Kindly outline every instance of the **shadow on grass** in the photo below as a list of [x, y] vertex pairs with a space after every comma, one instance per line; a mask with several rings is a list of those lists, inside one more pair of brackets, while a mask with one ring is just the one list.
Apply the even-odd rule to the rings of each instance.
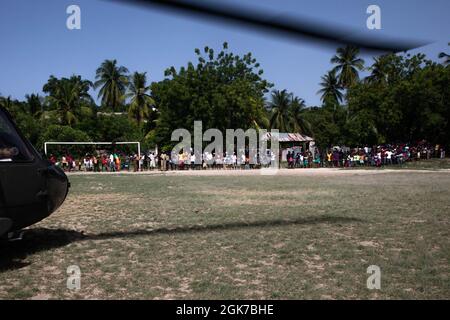
[[71, 230], [38, 228], [26, 230], [22, 240], [11, 242], [4, 241], [0, 242], [0, 272], [1, 272], [11, 269], [19, 269], [27, 266], [32, 263], [24, 260], [29, 256], [42, 251], [45, 251], [65, 246], [75, 241], [82, 239], [83, 234], [79, 232]]
[[338, 224], [343, 223], [360, 222], [363, 220], [347, 217], [331, 216], [325, 215], [327, 216], [308, 217], [293, 219], [283, 219], [261, 220], [249, 222], [242, 221], [238, 222], [232, 222], [220, 224], [197, 225], [189, 226], [184, 226], [169, 228], [147, 229], [142, 229], [127, 231], [108, 232], [90, 235], [86, 236], [85, 239], [94, 240], [99, 240], [115, 238], [126, 238], [140, 236], [146, 236], [164, 234], [180, 234], [204, 232], [228, 230], [235, 230], [253, 228], [267, 228], [283, 226], [310, 224], [333, 223]]
[[293, 219], [282, 219], [262, 220], [250, 222], [234, 222], [219, 224], [184, 226], [170, 228], [142, 229], [126, 231], [121, 231], [107, 232], [95, 234], [85, 234], [74, 230], [56, 229], [36, 228], [27, 230], [22, 241], [0, 243], [0, 272], [12, 269], [19, 269], [31, 264], [29, 262], [23, 261], [30, 255], [40, 252], [62, 247], [74, 242], [85, 241], [106, 240], [110, 239], [160, 235], [169, 234], [184, 234], [216, 231], [237, 230], [243, 230], [251, 228], [269, 228], [283, 226], [318, 224], [329, 223], [339, 225], [345, 223], [362, 222], [361, 219], [346, 217], [324, 215], [315, 217], [308, 217]]

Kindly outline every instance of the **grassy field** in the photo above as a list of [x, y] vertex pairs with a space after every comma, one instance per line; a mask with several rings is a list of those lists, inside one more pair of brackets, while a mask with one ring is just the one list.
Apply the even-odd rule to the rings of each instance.
[[406, 162], [401, 165], [392, 165], [382, 166], [381, 168], [373, 167], [357, 166], [353, 168], [345, 168], [346, 170], [351, 169], [368, 169], [372, 170], [389, 169], [393, 169], [397, 170], [401, 169], [418, 170], [442, 170], [442, 169], [446, 170], [450, 169], [450, 158], [442, 159], [436, 159], [434, 158], [429, 160], [413, 161], [415, 160]]
[[[67, 200], [58, 212], [30, 229], [22, 241], [2, 244], [0, 248], [0, 298], [48, 298], [231, 299], [344, 299], [413, 299], [450, 298], [450, 218], [450, 173], [434, 172], [363, 172], [333, 176], [231, 176], [91, 175], [70, 176], [72, 187]], [[81, 269], [81, 290], [73, 291], [66, 289], [66, 268], [77, 264]], [[381, 290], [368, 290], [366, 285], [368, 265], [378, 265], [381, 269]]]

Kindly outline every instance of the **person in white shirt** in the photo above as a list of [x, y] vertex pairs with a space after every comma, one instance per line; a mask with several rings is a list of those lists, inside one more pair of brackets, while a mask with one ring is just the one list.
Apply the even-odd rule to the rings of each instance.
[[245, 168], [245, 164], [246, 160], [245, 155], [246, 154], [242, 153], [241, 158], [241, 164], [240, 162], [241, 166], [241, 169], [244, 169]]
[[237, 157], [235, 153], [233, 153], [231, 160], [232, 158], [232, 168], [235, 169], [236, 169], [237, 159]]
[[115, 172], [116, 171], [115, 166], [114, 156], [111, 152], [110, 158], [109, 156], [110, 162], [109, 161], [110, 170], [111, 172]]
[[155, 160], [155, 156], [152, 152], [149, 157], [150, 157], [150, 169], [153, 170], [156, 166]]
[[386, 154], [387, 164], [390, 164], [391, 166], [392, 162], [392, 155], [393, 153], [389, 150], [385, 152], [387, 153]]
[[143, 167], [144, 163], [145, 155], [141, 155], [140, 160], [139, 158], [139, 162], [140, 170], [143, 171]]
[[190, 157], [191, 169], [195, 169], [195, 164], [196, 158], [195, 153], [192, 153]]
[[208, 169], [210, 167], [214, 164], [214, 161], [212, 153], [210, 153], [208, 152], [206, 156], [207, 164]]

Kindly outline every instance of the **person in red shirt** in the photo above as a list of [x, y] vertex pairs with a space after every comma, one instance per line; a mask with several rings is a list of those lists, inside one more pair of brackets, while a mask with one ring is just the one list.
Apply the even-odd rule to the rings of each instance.
[[103, 155], [101, 160], [102, 166], [102, 172], [106, 171], [107, 167], [107, 160], [105, 155]]
[[69, 153], [66, 158], [68, 165], [68, 170], [69, 172], [72, 171], [73, 167], [73, 159], [71, 155]]
[[51, 153], [49, 160], [54, 166], [56, 163], [56, 157], [52, 154]]

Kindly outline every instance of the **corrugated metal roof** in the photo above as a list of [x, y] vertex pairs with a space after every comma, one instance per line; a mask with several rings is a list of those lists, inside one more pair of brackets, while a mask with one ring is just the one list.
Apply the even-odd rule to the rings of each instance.
[[[315, 140], [311, 137], [298, 133], [280, 133], [282, 132], [278, 133], [278, 138], [279, 142], [308, 142], [313, 141]], [[263, 138], [265, 140], [270, 140], [271, 138], [271, 132], [267, 132]]]

